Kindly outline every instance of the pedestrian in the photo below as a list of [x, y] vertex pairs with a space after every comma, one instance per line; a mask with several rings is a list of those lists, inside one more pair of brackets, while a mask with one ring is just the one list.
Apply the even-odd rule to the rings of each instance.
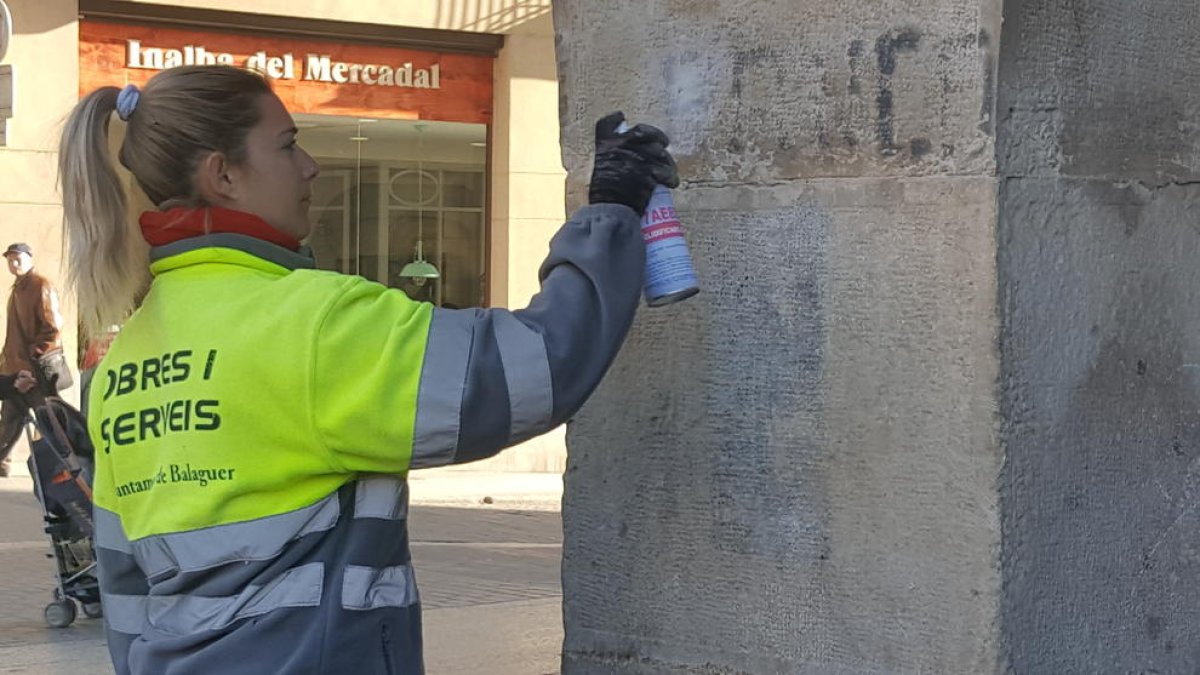
[[[99, 571], [110, 653], [118, 673], [422, 673], [420, 606], [407, 544], [407, 471], [481, 459], [563, 423], [584, 403], [616, 355], [638, 306], [645, 261], [638, 220], [655, 185], [679, 182], [662, 132], [642, 124], [621, 135], [619, 112], [599, 121], [590, 200], [556, 234], [540, 271], [541, 291], [524, 310], [438, 308], [357, 276], [317, 270], [300, 242], [311, 230], [308, 210], [318, 164], [297, 145], [297, 126], [265, 79], [250, 71], [220, 66], [187, 66], [159, 72], [143, 89], [104, 87], [82, 98], [66, 124], [60, 154], [70, 274], [89, 334], [115, 323], [123, 324], [93, 378], [89, 422], [98, 457], [94, 491]], [[114, 111], [127, 125], [117, 158], [157, 208], [129, 224], [123, 187], [108, 156], [108, 126]], [[139, 269], [153, 275], [146, 290]]]
[[35, 270], [32, 247], [24, 243], [12, 243], [4, 253], [9, 272], [15, 277], [8, 302], [6, 331], [0, 375], [14, 376], [21, 371], [33, 372], [41, 385], [22, 396], [5, 397], [0, 405], [0, 476], [8, 477], [11, 469], [11, 452], [23, 429], [29, 407], [41, 404], [45, 396], [56, 396], [60, 384], [58, 374], [66, 368], [61, 341], [62, 320], [57, 294], [51, 281]]

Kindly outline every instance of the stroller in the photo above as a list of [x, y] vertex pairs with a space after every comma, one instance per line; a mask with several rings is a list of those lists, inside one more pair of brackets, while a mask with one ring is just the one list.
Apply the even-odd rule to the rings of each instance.
[[57, 569], [52, 602], [44, 610], [45, 621], [50, 627], [63, 628], [70, 626], [76, 620], [76, 601], [89, 619], [103, 616], [96, 570], [96, 559], [92, 542], [94, 531], [91, 487], [94, 464], [94, 450], [87, 433], [86, 421], [80, 412], [59, 398], [47, 398], [44, 404], [30, 409], [26, 429], [30, 450], [28, 465], [34, 486], [34, 492], [43, 508], [45, 530], [50, 540], [52, 553], [46, 556], [55, 559]]

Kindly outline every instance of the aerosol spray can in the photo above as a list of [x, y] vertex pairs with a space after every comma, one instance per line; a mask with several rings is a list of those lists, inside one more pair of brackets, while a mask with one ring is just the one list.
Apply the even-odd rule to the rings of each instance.
[[[646, 249], [645, 297], [649, 307], [665, 306], [691, 297], [699, 292], [698, 282], [682, 227], [676, 212], [671, 190], [660, 184], [653, 192], [641, 222], [641, 230]], [[623, 123], [617, 130], [622, 133], [630, 129]]]

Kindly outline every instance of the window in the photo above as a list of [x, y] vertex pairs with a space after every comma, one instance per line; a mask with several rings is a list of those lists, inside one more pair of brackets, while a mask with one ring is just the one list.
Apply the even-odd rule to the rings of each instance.
[[[412, 297], [447, 307], [481, 306], [486, 298], [486, 126], [476, 124], [375, 120], [297, 114], [301, 145], [321, 164], [321, 174], [314, 183], [311, 215], [315, 226], [307, 242], [313, 248], [318, 267], [361, 276], [403, 290]], [[418, 241], [420, 257], [437, 268], [438, 278], [428, 279], [403, 276], [404, 267], [418, 258]]]

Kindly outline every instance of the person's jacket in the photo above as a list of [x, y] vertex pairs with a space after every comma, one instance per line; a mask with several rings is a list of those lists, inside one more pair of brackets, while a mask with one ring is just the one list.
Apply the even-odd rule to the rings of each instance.
[[62, 348], [61, 341], [62, 319], [57, 295], [50, 281], [35, 271], [31, 271], [15, 279], [7, 305], [6, 337], [3, 349], [3, 363], [1, 372], [5, 374], [15, 374], [21, 370], [28, 370], [36, 374], [40, 372], [35, 366], [35, 360], [51, 351]]
[[637, 214], [622, 205], [584, 207], [556, 234], [540, 273], [543, 287], [526, 310], [446, 310], [410, 300], [403, 292], [355, 277], [311, 269], [312, 261], [278, 246], [236, 234], [211, 234], [152, 249], [152, 289], [113, 343], [92, 381], [89, 426], [96, 449], [95, 509], [97, 554], [109, 649], [118, 673], [166, 675], [188, 673], [296, 673], [413, 674], [422, 672], [419, 598], [409, 558], [406, 473], [411, 469], [477, 460], [561, 424], [584, 403], [615, 356], [633, 319], [643, 281], [644, 253]]

